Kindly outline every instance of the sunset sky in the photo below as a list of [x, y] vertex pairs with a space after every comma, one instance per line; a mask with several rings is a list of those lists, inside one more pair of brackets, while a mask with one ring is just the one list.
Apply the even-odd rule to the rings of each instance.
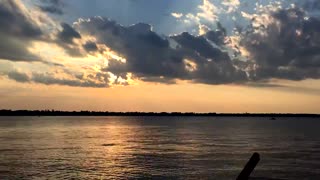
[[0, 0], [0, 109], [41, 109], [119, 111], [148, 111], [243, 112], [320, 113], [320, 0], [259, 0], [255, 1], [249, 0]]

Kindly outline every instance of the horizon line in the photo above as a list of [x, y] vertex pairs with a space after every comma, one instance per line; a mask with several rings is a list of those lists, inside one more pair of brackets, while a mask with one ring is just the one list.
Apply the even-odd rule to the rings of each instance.
[[153, 112], [131, 111], [93, 111], [85, 110], [75, 111], [53, 110], [55, 109], [49, 110], [50, 109], [42, 110], [18, 110], [4, 109], [0, 109], [0, 116], [268, 116], [266, 117], [272, 116], [276, 116], [299, 117], [297, 116], [306, 117], [320, 117], [320, 114], [316, 113], [250, 113], [246, 112], [242, 113], [230, 113], [208, 112]]

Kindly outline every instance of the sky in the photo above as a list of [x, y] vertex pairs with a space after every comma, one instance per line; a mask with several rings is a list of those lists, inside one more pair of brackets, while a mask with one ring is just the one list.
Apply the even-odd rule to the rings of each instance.
[[187, 0], [38, 0], [0, 0], [0, 109], [45, 109], [68, 110], [170, 112], [174, 111], [189, 112], [211, 112], [320, 113], [320, 32], [320, 2], [316, 0]]

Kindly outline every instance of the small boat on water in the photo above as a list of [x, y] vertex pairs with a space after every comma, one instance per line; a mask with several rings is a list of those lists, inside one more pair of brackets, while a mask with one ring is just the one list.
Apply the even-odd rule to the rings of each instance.
[[274, 117], [270, 118], [270, 120], [277, 120], [275, 119], [277, 118]]

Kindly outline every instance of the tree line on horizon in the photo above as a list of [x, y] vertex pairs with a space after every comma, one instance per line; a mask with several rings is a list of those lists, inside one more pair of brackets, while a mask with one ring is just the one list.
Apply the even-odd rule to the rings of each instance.
[[298, 116], [305, 117], [320, 117], [320, 114], [306, 114], [298, 113], [300, 114], [286, 113], [221, 113], [211, 112], [207, 113], [185, 112], [121, 112], [99, 111], [69, 111], [49, 110], [0, 110], [0, 116], [239, 116], [239, 117], [243, 116], [248, 117], [246, 116], [279, 117], [300, 117]]

